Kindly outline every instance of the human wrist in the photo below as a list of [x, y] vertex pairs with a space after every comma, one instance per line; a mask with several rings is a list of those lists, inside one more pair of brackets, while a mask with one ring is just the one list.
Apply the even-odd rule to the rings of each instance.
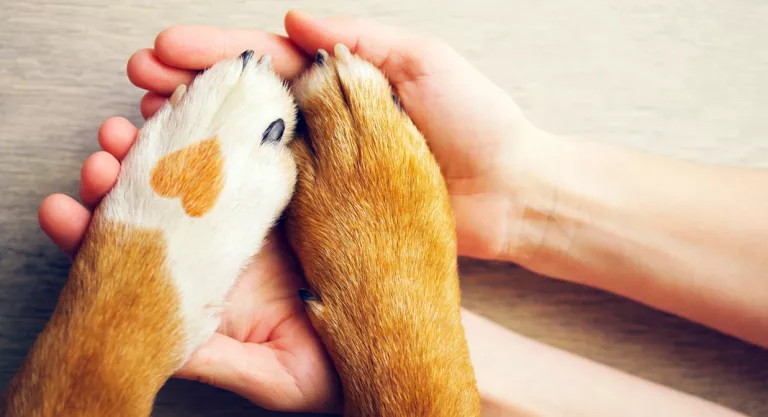
[[607, 232], [620, 217], [629, 215], [625, 197], [627, 181], [631, 181], [634, 173], [644, 165], [643, 154], [580, 139], [560, 136], [534, 128], [516, 145], [510, 184], [506, 187], [511, 208], [507, 213], [506, 243], [501, 258], [541, 274], [586, 284], [595, 274], [595, 268], [604, 262], [605, 252], [620, 242]]
[[534, 341], [513, 333], [504, 327], [466, 309], [462, 309], [462, 319], [476, 377], [484, 408], [483, 416], [545, 417], [550, 416], [668, 416], [692, 415], [714, 417], [745, 417], [739, 413], [721, 406], [669, 388], [649, 382], [603, 365]]
[[[629, 291], [627, 285], [649, 289], [653, 286], [669, 284], [676, 274], [691, 274], [701, 259], [714, 256], [733, 247], [754, 245], [759, 242], [742, 242], [750, 236], [749, 229], [761, 224], [754, 211], [739, 206], [761, 206], [761, 200], [754, 198], [753, 185], [765, 180], [766, 174], [686, 161], [576, 138], [558, 136], [538, 130], [516, 148], [515, 170], [507, 196], [513, 209], [508, 211], [504, 259], [539, 273], [620, 293]], [[731, 229], [745, 229], [738, 233], [722, 233], [717, 218], [729, 223]], [[727, 246], [721, 243], [724, 238], [732, 240]], [[620, 281], [611, 278], [617, 275], [623, 276]], [[643, 294], [633, 292], [633, 296], [642, 298]]]

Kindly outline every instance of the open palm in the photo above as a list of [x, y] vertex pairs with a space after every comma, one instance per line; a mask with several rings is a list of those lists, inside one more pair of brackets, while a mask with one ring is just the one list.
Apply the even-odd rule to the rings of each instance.
[[273, 231], [263, 249], [241, 275], [229, 298], [219, 329], [209, 341], [196, 352], [177, 376], [198, 380], [233, 391], [266, 408], [278, 410], [305, 411], [336, 411], [340, 403], [339, 387], [335, 372], [307, 316], [297, 292], [304, 280], [297, 271], [289, 250], [285, 246], [281, 233]]
[[[304, 282], [279, 230], [272, 230], [262, 249], [240, 276], [228, 299], [227, 307], [222, 313], [220, 327], [208, 342], [194, 353], [182, 369], [177, 373], [178, 377], [197, 380], [238, 393], [264, 408], [295, 411], [337, 411], [340, 405], [339, 384], [334, 370], [307, 316], [297, 292]], [[94, 154], [83, 165], [81, 183], [81, 199], [87, 206], [94, 207], [113, 185], [119, 172], [119, 162], [133, 144], [137, 131], [126, 119], [115, 118], [105, 121], [99, 133], [99, 140], [106, 151]], [[66, 196], [58, 194], [47, 197], [41, 205], [39, 217], [42, 228], [62, 250], [73, 257], [90, 219], [90, 212]]]
[[[140, 105], [145, 118], [155, 113], [179, 84], [188, 84], [201, 69], [248, 49], [272, 56], [274, 69], [288, 80], [300, 73], [318, 48], [331, 49], [340, 42], [381, 68], [393, 84], [406, 111], [425, 136], [445, 175], [456, 217], [460, 254], [493, 259], [507, 243], [498, 225], [508, 220], [505, 216], [513, 211], [507, 187], [511, 164], [507, 158], [514, 154], [515, 138], [532, 129], [514, 102], [448, 46], [360, 19], [313, 19], [299, 12], [289, 12], [285, 24], [290, 38], [253, 30], [226, 30], [208, 27], [173, 27], [158, 34], [154, 49], [139, 50], [128, 62], [128, 76], [135, 85], [148, 90]], [[342, 398], [337, 377], [296, 293], [303, 281], [279, 232], [272, 232], [264, 248], [233, 289], [219, 329], [206, 345], [198, 350], [179, 373], [180, 377], [200, 380], [236, 392], [263, 407], [281, 410], [339, 411]], [[80, 196], [84, 206], [63, 195], [52, 195], [42, 203], [39, 215], [41, 227], [64, 252], [73, 255], [90, 221], [90, 211], [114, 185], [122, 159], [136, 138], [137, 128], [123, 118], [107, 119], [98, 133], [103, 151], [90, 156], [83, 166]]]

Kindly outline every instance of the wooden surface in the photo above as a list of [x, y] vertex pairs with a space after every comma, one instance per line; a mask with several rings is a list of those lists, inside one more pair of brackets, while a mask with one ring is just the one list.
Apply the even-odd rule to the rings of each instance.
[[[138, 123], [140, 91], [131, 86], [125, 75], [125, 62], [135, 49], [151, 46], [155, 33], [174, 23], [194, 23], [281, 30], [282, 16], [289, 5], [322, 14], [358, 14], [444, 37], [512, 95], [535, 122], [547, 129], [689, 158], [732, 164], [768, 165], [768, 24], [768, 2], [750, 2], [637, 0], [617, 2], [607, 0], [532, 2], [520, 0], [483, 0], [446, 2], [329, 0], [324, 2], [296, 1], [181, 0], [116, 2], [93, 0], [0, 0], [0, 285], [0, 387], [4, 387], [51, 312], [69, 264], [37, 228], [36, 209], [43, 196], [60, 190], [76, 197], [80, 163], [97, 148], [96, 133], [100, 122], [111, 115], [123, 115]], [[510, 265], [462, 260], [465, 305], [524, 335], [756, 416], [768, 414], [768, 353], [673, 317], [603, 293], [536, 276]], [[173, 381], [162, 391], [155, 416], [216, 416], [271, 415], [230, 394], [191, 382]]]

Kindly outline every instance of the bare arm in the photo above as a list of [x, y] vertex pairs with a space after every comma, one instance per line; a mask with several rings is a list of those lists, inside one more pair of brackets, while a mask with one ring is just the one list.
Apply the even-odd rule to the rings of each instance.
[[538, 133], [531, 140], [523, 141], [517, 156], [517, 184], [509, 189], [511, 200], [524, 203], [509, 211], [507, 259], [540, 273], [610, 291], [713, 328], [763, 347], [768, 347], [768, 282], [766, 275], [768, 247], [768, 170], [726, 167], [694, 163], [573, 139]]
[[632, 376], [602, 365], [536, 342], [513, 333], [498, 325], [467, 310], [462, 310], [463, 321], [478, 384], [483, 400], [483, 416], [488, 417], [618, 417], [673, 417], [686, 416], [709, 417], [734, 417], [742, 415], [718, 405]]

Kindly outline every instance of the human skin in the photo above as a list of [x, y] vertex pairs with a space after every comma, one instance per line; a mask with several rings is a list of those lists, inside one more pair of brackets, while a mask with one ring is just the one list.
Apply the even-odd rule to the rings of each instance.
[[[150, 90], [142, 101], [142, 113], [149, 117], [178, 84], [190, 82], [194, 74], [217, 60], [249, 48], [273, 55], [276, 69], [290, 80], [306, 66], [308, 55], [339, 42], [378, 65], [391, 80], [404, 107], [426, 137], [445, 174], [456, 216], [460, 255], [511, 261], [542, 274], [606, 289], [766, 346], [760, 339], [766, 320], [754, 306], [767, 298], [764, 284], [753, 274], [732, 274], [734, 262], [750, 273], [759, 265], [757, 234], [743, 233], [758, 224], [755, 212], [743, 207], [765, 207], [768, 203], [752, 196], [748, 185], [766, 179], [766, 172], [706, 166], [668, 159], [548, 134], [529, 124], [512, 100], [443, 43], [357, 19], [318, 20], [294, 11], [285, 18], [289, 39], [257, 31], [230, 31], [211, 28], [174, 27], [159, 34], [154, 49], [138, 51], [129, 62], [128, 73], [135, 85]], [[299, 410], [335, 410], [339, 403], [337, 383], [294, 295], [303, 280], [294, 271], [275, 234], [276, 249], [240, 281], [249, 290], [234, 292], [242, 301], [233, 303], [217, 336], [189, 362], [180, 376], [214, 382], [268, 408]], [[114, 183], [120, 159], [129, 149], [137, 129], [124, 119], [110, 119], [101, 127], [99, 139], [105, 151], [93, 155], [82, 167], [81, 201], [92, 208]], [[564, 398], [560, 415], [585, 407], [596, 414], [621, 405], [621, 395], [632, 395], [638, 382], [670, 407], [703, 406], [701, 401], [616, 373], [618, 379], [604, 383], [617, 395], [601, 404], [578, 394], [584, 384], [566, 384], [538, 394], [538, 398]], [[40, 225], [65, 252], [73, 255], [90, 216], [88, 209], [65, 196], [55, 195], [44, 201], [40, 210]], [[506, 385], [509, 392], [530, 392], [531, 383], [505, 381], [497, 368], [475, 365], [481, 390], [485, 395]], [[543, 380], [557, 378], [557, 373], [579, 368], [587, 362], [557, 351], [536, 374]], [[549, 416], [546, 400], [533, 405], [533, 394], [507, 402], [496, 397], [507, 410], [526, 410]], [[530, 354], [545, 348], [512, 336], [507, 355]], [[466, 326], [472, 352], [483, 351], [487, 344], [471, 330], [484, 327], [474, 321]], [[696, 192], [713, 184], [730, 195], [731, 200], [708, 194], [704, 211]], [[307, 349], [307, 363], [291, 363], [296, 345]], [[280, 391], [299, 376], [300, 392]], [[281, 282], [277, 291], [262, 291], [267, 282]], [[697, 265], [701, 255], [718, 255], [704, 265]], [[715, 271], [731, 273], [736, 281], [719, 278]], [[588, 362], [593, 372], [615, 374]], [[705, 402], [710, 413], [729, 413]], [[697, 245], [707, 236], [715, 238], [711, 244]], [[529, 370], [544, 365], [531, 358]], [[299, 340], [279, 337], [300, 334]], [[687, 276], [675, 272], [688, 267]], [[741, 253], [734, 248], [753, 248]], [[286, 378], [272, 381], [273, 374]]]

